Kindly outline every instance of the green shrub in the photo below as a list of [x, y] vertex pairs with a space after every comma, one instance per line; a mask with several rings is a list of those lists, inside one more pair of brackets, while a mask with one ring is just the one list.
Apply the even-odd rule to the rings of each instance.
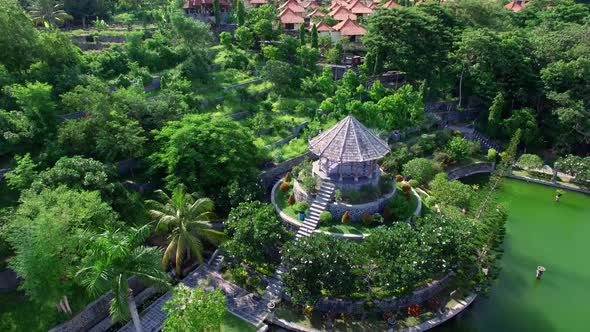
[[373, 219], [375, 223], [379, 224], [383, 224], [384, 222], [384, 218], [381, 214], [377, 213], [376, 213], [373, 215]]
[[490, 161], [495, 161], [497, 155], [497, 151], [495, 149], [491, 148], [487, 150], [487, 159]]
[[538, 156], [534, 154], [523, 154], [518, 160], [517, 165], [522, 168], [531, 170], [538, 169], [542, 168], [544, 164], [543, 160]]
[[304, 190], [308, 193], [314, 193], [316, 190], [316, 180], [314, 177], [308, 176], [310, 177], [305, 177], [301, 179], [300, 178], [300, 183]]
[[469, 142], [468, 155], [471, 156], [476, 156], [480, 154], [481, 152], [481, 145], [479, 141], [471, 141]]
[[309, 210], [309, 204], [306, 202], [298, 202], [294, 204], [293, 205], [293, 209], [298, 212], [303, 212], [307, 211], [308, 208]]
[[448, 166], [454, 162], [454, 161], [451, 155], [443, 151], [438, 151], [434, 153], [433, 158], [434, 160], [444, 166]]
[[319, 218], [320, 222], [323, 224], [330, 223], [332, 220], [332, 214], [328, 211], [324, 211], [320, 213]]
[[391, 219], [398, 221], [405, 221], [413, 212], [411, 208], [409, 203], [404, 196], [400, 194], [396, 194], [388, 201], [388, 206], [391, 212]]
[[408, 182], [409, 184], [412, 188], [417, 188], [419, 185], [418, 181], [414, 179], [412, 179]]
[[414, 179], [421, 183], [425, 183], [430, 181], [441, 169], [440, 164], [432, 160], [424, 158], [417, 158], [409, 161], [403, 167], [403, 174], [406, 176], [410, 176]]
[[457, 136], [452, 138], [449, 142], [447, 146], [447, 152], [451, 155], [453, 159], [459, 161], [464, 159], [468, 155], [469, 151], [469, 143], [466, 139], [462, 137]]
[[309, 208], [309, 204], [306, 202], [298, 202], [293, 205], [294, 210], [298, 212], [304, 212], [308, 210]]
[[335, 192], [335, 201], [338, 202], [342, 202], [343, 198], [343, 194], [342, 190], [338, 189]]

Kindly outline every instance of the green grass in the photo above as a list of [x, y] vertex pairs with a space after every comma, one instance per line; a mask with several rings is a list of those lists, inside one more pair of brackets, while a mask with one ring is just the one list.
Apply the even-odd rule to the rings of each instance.
[[[275, 200], [280, 209], [286, 214], [291, 217], [298, 221], [299, 221], [298, 216], [298, 212], [296, 212], [292, 206], [288, 204], [288, 198], [291, 193], [292, 195], [292, 189], [287, 192], [285, 192], [277, 188], [276, 192], [275, 193]], [[308, 210], [306, 214], [310, 214]], [[291, 186], [293, 184], [292, 180], [291, 182]]]
[[292, 140], [288, 143], [277, 147], [271, 151], [271, 156], [272, 154], [274, 162], [282, 162], [306, 153], [308, 150], [307, 140], [301, 136], [300, 138], [296, 138]]
[[253, 332], [257, 330], [255, 326], [245, 321], [234, 315], [229, 312], [227, 312], [222, 322], [221, 327], [221, 332], [248, 332], [252, 331]]

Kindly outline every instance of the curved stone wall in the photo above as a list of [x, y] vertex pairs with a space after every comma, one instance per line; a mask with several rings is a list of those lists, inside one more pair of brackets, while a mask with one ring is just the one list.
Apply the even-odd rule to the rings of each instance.
[[335, 218], [339, 218], [347, 211], [348, 211], [352, 219], [356, 221], [361, 219], [365, 214], [371, 214], [380, 213], [383, 209], [389, 199], [395, 195], [397, 188], [395, 180], [393, 186], [393, 191], [383, 196], [376, 201], [370, 202], [363, 204], [356, 204], [356, 205], [334, 202], [330, 203], [327, 208], [327, 212], [328, 210]]
[[477, 163], [459, 167], [448, 171], [448, 180], [451, 181], [456, 180], [460, 178], [475, 174], [490, 173], [495, 169], [495, 163], [484, 162], [480, 163]]

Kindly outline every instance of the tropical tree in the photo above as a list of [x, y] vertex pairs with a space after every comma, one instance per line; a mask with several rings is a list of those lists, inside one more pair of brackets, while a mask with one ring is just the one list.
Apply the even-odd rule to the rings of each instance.
[[108, 290], [112, 290], [114, 296], [111, 302], [110, 311], [112, 319], [116, 321], [126, 318], [131, 315], [136, 332], [141, 332], [142, 328], [133, 293], [129, 285], [129, 278], [136, 277], [147, 284], [163, 287], [168, 285], [168, 276], [163, 270], [159, 262], [159, 258], [162, 254], [160, 248], [141, 246], [149, 234], [149, 228], [147, 225], [137, 229], [133, 228], [129, 231], [119, 229], [91, 236], [91, 245], [87, 256], [83, 261], [82, 267], [76, 275], [89, 292], [96, 295]]
[[170, 262], [171, 257], [174, 257], [177, 275], [180, 275], [180, 270], [185, 258], [189, 258], [192, 253], [201, 264], [203, 261], [203, 246], [202, 239], [206, 240], [214, 244], [220, 243], [224, 233], [210, 229], [210, 221], [214, 216], [213, 210], [215, 205], [212, 200], [208, 198], [197, 198], [196, 194], [187, 193], [186, 188], [183, 184], [178, 184], [170, 196], [161, 190], [155, 191], [160, 197], [162, 201], [148, 200], [146, 203], [152, 208], [148, 211], [156, 224], [155, 231], [164, 231], [169, 233], [169, 243], [164, 253], [162, 260], [162, 265], [167, 266]]
[[61, 2], [54, 0], [36, 0], [31, 4], [31, 8], [29, 12], [33, 21], [38, 24], [46, 24], [50, 27], [54, 27], [57, 25], [59, 26], [65, 23], [65, 21], [72, 19], [72, 16], [63, 10], [63, 5]]

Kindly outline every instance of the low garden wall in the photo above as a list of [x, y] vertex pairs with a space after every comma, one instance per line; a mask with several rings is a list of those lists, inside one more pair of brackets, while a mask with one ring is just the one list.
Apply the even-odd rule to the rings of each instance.
[[[71, 319], [53, 328], [48, 332], [68, 332], [87, 331], [109, 316], [110, 301], [113, 297], [111, 290], [108, 293], [102, 296], [87, 306], [80, 312]], [[130, 287], [133, 291], [134, 295], [137, 295], [146, 288], [136, 280], [133, 278], [129, 280]]]
[[347, 211], [348, 211], [353, 221], [354, 220], [359, 220], [366, 214], [374, 214], [380, 212], [385, 206], [388, 200], [395, 195], [397, 189], [395, 183], [394, 182], [394, 186], [393, 191], [374, 201], [363, 204], [349, 204], [334, 202], [328, 205], [327, 209], [334, 217], [341, 216]]
[[[451, 274], [448, 274], [441, 279], [432, 282], [427, 286], [416, 290], [411, 294], [400, 299], [388, 300], [375, 300], [374, 303], [379, 310], [384, 312], [393, 311], [413, 305], [422, 303], [437, 295], [439, 293], [447, 286], [450, 281]], [[325, 298], [318, 301], [313, 310], [324, 312], [362, 314], [366, 309], [366, 301], [362, 300], [357, 301], [344, 299], [332, 298]]]

